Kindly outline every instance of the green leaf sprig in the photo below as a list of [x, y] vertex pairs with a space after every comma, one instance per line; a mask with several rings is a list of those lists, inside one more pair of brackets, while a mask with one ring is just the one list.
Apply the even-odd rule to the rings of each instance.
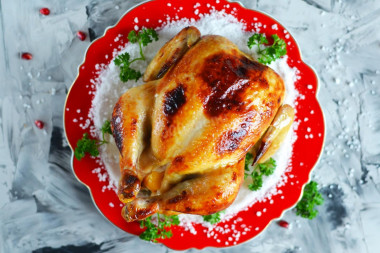
[[90, 139], [88, 133], [84, 133], [82, 139], [78, 140], [77, 145], [74, 151], [74, 155], [79, 162], [86, 154], [87, 153], [95, 157], [99, 155], [99, 151], [98, 148], [102, 145], [108, 143], [105, 139], [104, 134], [112, 134], [111, 125], [109, 120], [106, 120], [102, 127], [101, 128], [102, 136], [102, 140]]
[[105, 133], [112, 135], [111, 122], [108, 120], [106, 120], [100, 130], [101, 130], [102, 134], [102, 138], [104, 141], [105, 137], [104, 139], [104, 134], [107, 134]]
[[169, 216], [161, 215], [162, 217], [161, 218], [159, 214], [157, 214], [157, 225], [152, 222], [152, 217], [149, 217], [141, 221], [140, 222], [140, 227], [143, 228], [147, 228], [144, 232], [139, 235], [140, 239], [148, 241], [157, 242], [157, 239], [162, 239], [171, 238], [173, 234], [171, 230], [168, 229], [173, 225], [179, 225], [180, 221], [177, 215]]
[[324, 201], [323, 197], [320, 192], [319, 194], [318, 188], [318, 184], [314, 181], [310, 181], [305, 187], [303, 193], [303, 195], [301, 199], [297, 204], [295, 208], [296, 210], [296, 214], [304, 218], [312, 219], [316, 217], [318, 213], [318, 210], [314, 209], [316, 205], [322, 205]]
[[215, 224], [221, 221], [221, 219], [220, 214], [224, 212], [225, 211], [221, 211], [210, 215], [205, 215], [203, 216], [203, 220], [212, 224]]
[[268, 176], [273, 174], [276, 167], [276, 161], [272, 158], [263, 163], [259, 163], [251, 170], [249, 166], [253, 161], [253, 155], [249, 153], [247, 153], [245, 160], [245, 173], [244, 178], [251, 177], [252, 181], [252, 183], [248, 185], [248, 188], [252, 191], [256, 191], [260, 189], [262, 187], [263, 183], [263, 176]]
[[115, 65], [120, 67], [120, 77], [121, 81], [125, 82], [129, 80], [133, 80], [137, 81], [138, 79], [142, 77], [142, 73], [130, 67], [133, 62], [141, 60], [144, 61], [145, 59], [142, 48], [146, 46], [154, 40], [157, 41], [158, 39], [158, 35], [154, 29], [148, 29], [144, 28], [137, 33], [133, 30], [129, 32], [128, 36], [128, 40], [132, 43], [138, 43], [140, 51], [140, 57], [132, 59], [129, 53], [124, 53], [117, 56], [114, 60]]
[[88, 153], [92, 156], [98, 156], [99, 154], [97, 140], [93, 139], [89, 139], [87, 133], [84, 133], [82, 139], [78, 140], [77, 145], [77, 146], [74, 151], [74, 154], [77, 160], [81, 160], [85, 155], [87, 153]]
[[253, 35], [248, 39], [247, 45], [251, 50], [253, 46], [257, 46], [258, 50], [258, 54], [259, 56], [258, 60], [260, 63], [268, 65], [269, 64], [273, 61], [280, 58], [285, 55], [286, 55], [287, 52], [286, 47], [286, 42], [278, 37], [279, 36], [275, 34], [273, 35], [272, 36], [274, 43], [270, 46], [264, 46], [264, 44], [268, 44], [268, 41], [266, 37], [262, 34], [257, 33]]

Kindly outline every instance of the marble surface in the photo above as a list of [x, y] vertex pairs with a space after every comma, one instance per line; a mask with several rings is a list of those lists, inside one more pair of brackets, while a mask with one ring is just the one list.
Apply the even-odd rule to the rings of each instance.
[[[0, 158], [0, 252], [172, 252], [164, 246], [146, 243], [135, 237], [121, 231], [104, 219], [94, 206], [87, 189], [76, 180], [70, 168], [70, 150], [64, 138], [62, 117], [64, 101], [68, 90], [77, 73], [77, 66], [82, 62], [84, 53], [91, 40], [102, 34], [107, 26], [115, 24], [125, 11], [140, 1], [37, 0], [33, 1], [11, 0], [0, 0], [0, 7]], [[290, 210], [282, 217], [292, 225], [287, 230], [273, 223], [262, 234], [245, 244], [225, 249], [205, 249], [204, 252], [379, 252], [380, 220], [380, 87], [380, 1], [376, 0], [251, 0], [242, 1], [246, 7], [267, 12], [281, 22], [297, 40], [305, 61], [317, 70], [320, 80], [319, 100], [325, 113], [326, 127], [326, 140], [322, 158], [313, 173], [313, 179], [320, 183], [326, 203], [319, 208], [320, 214], [316, 219], [310, 221], [298, 217]], [[34, 55], [31, 61], [20, 60], [19, 52], [29, 51]], [[84, 30], [90, 35], [83, 43], [74, 34], [79, 30]], [[44, 17], [39, 14], [40, 7], [48, 7], [52, 11], [49, 16]], [[38, 118], [46, 123], [44, 130], [38, 129], [33, 123]]]

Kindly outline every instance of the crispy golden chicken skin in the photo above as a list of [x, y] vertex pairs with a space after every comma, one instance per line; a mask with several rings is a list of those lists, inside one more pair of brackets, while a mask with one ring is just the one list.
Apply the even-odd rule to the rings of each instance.
[[[265, 139], [260, 140], [274, 119], [283, 101], [285, 90], [283, 81], [272, 69], [255, 61], [240, 51], [234, 44], [224, 37], [212, 35], [201, 36], [196, 27], [187, 27], [166, 44], [157, 54], [147, 69], [144, 78], [147, 83], [129, 90], [123, 94], [115, 106], [112, 117], [112, 131], [120, 153], [120, 167], [122, 176], [120, 180], [118, 196], [125, 205], [122, 215], [127, 222], [143, 219], [157, 212], [166, 214], [183, 213], [206, 215], [225, 209], [234, 201], [244, 178], [244, 160], [246, 153], [260, 141], [265, 148], [256, 148], [257, 157], [264, 157], [259, 152], [269, 150], [274, 151], [281, 140], [272, 140], [278, 136], [284, 137], [272, 129]], [[278, 128], [285, 124], [276, 124]]]

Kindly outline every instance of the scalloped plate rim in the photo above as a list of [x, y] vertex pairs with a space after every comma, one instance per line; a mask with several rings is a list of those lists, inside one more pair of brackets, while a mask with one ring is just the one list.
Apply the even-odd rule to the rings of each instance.
[[[308, 68], [312, 71], [316, 78], [317, 83], [316, 84], [315, 96], [314, 96], [318, 106], [321, 111], [322, 115], [323, 127], [323, 138], [322, 143], [319, 154], [317, 160], [314, 164], [310, 170], [308, 174], [308, 178], [307, 182], [303, 185], [297, 200], [293, 205], [287, 208], [283, 209], [278, 217], [272, 218], [270, 222], [255, 236], [245, 241], [238, 244], [241, 245], [249, 242], [261, 234], [276, 220], [281, 218], [284, 214], [287, 211], [294, 208], [301, 198], [306, 184], [310, 182], [311, 178], [311, 174], [320, 161], [322, 156], [322, 152], [324, 148], [326, 135], [325, 118], [324, 112], [320, 103], [319, 102], [318, 97], [320, 89], [320, 80], [318, 75], [314, 68], [303, 60], [302, 53], [298, 45], [299, 44], [296, 38], [292, 36], [296, 43], [296, 47], [300, 57], [301, 62]], [[66, 108], [67, 101], [71, 91], [78, 78], [81, 67], [85, 64], [87, 57], [88, 52], [93, 45], [98, 42], [101, 38], [105, 37], [108, 31], [113, 29], [117, 27], [120, 22], [129, 12], [138, 7], [149, 2], [152, 2], [156, 0], [146, 0], [142, 2], [135, 5], [124, 12], [119, 19], [115, 24], [106, 28], [102, 36], [100, 36], [90, 43], [85, 52], [83, 60], [77, 69], [77, 75], [73, 81], [67, 94], [65, 99], [64, 108]], [[110, 221], [102, 212], [98, 206], [94, 198], [91, 188], [78, 177], [75, 171], [73, 163], [74, 161], [74, 150], [68, 140], [67, 142], [71, 150], [71, 168], [76, 179], [87, 188], [90, 194], [92, 200], [96, 208], [101, 215], [111, 224], [124, 232], [127, 232]], [[226, 1], [239, 4], [243, 8], [247, 10], [254, 11], [263, 14], [276, 21], [276, 23], [283, 24], [265, 11], [246, 8], [240, 1], [232, 1], [226, 0]], [[199, 250], [207, 248], [228, 248], [224, 246], [217, 247], [215, 246], [206, 246], [202, 248], [193, 247], [186, 249], [178, 250], [181, 251], [192, 249], [197, 249]], [[63, 126], [66, 138], [67, 140], [67, 136], [65, 120], [65, 111], [63, 114]], [[162, 243], [161, 244], [170, 249], [170, 247]], [[228, 247], [233, 247], [237, 245], [232, 245]], [[150, 242], [144, 242], [150, 244]]]

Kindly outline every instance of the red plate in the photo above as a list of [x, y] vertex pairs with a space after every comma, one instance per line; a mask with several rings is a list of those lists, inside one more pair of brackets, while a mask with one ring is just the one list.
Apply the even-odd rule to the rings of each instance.
[[[324, 125], [323, 114], [316, 98], [318, 83], [316, 75], [311, 68], [302, 62], [299, 49], [293, 37], [289, 36], [282, 25], [268, 15], [252, 10], [244, 8], [238, 3], [231, 3], [224, 0], [210, 0], [206, 1], [192, 0], [183, 1], [163, 0], [157, 0], [142, 4], [127, 12], [115, 26], [107, 30], [104, 36], [93, 42], [88, 49], [83, 63], [80, 67], [78, 76], [71, 88], [66, 101], [64, 118], [66, 135], [71, 148], [75, 147], [78, 140], [82, 138], [83, 133], [88, 132], [88, 128], [84, 130], [77, 121], [80, 115], [88, 115], [93, 95], [90, 80], [94, 80], [98, 77], [97, 64], [109, 64], [111, 60], [112, 52], [120, 47], [125, 45], [128, 32], [135, 27], [134, 19], [138, 16], [138, 27], [158, 28], [168, 17], [190, 18], [199, 19], [199, 13], [208, 13], [213, 9], [231, 14], [246, 25], [248, 31], [254, 30], [254, 23], [259, 22], [263, 25], [259, 33], [266, 33], [267, 37], [275, 33], [288, 43], [287, 51], [289, 66], [297, 68], [300, 72], [296, 87], [299, 92], [303, 96], [296, 101], [296, 121], [299, 122], [297, 133], [298, 137], [294, 144], [293, 153], [290, 166], [287, 173], [288, 180], [280, 189], [282, 193], [272, 197], [273, 203], [271, 204], [267, 201], [255, 204], [247, 211], [242, 211], [235, 217], [221, 225], [230, 228], [234, 225], [235, 229], [241, 232], [238, 241], [234, 235], [238, 232], [227, 232], [223, 234], [216, 232], [217, 236], [215, 240], [215, 235], [208, 237], [204, 232], [205, 228], [200, 225], [195, 225], [196, 236], [178, 226], [172, 228], [174, 237], [160, 241], [168, 247], [177, 250], [185, 250], [193, 247], [200, 249], [207, 247], [226, 247], [244, 242], [254, 237], [264, 230], [272, 220], [280, 217], [284, 211], [294, 206], [301, 196], [303, 187], [309, 180], [309, 176], [320, 155], [324, 139]], [[92, 172], [95, 168], [99, 168], [99, 159], [93, 159], [87, 156], [80, 161], [73, 158], [72, 164], [74, 172], [79, 180], [89, 188], [96, 205], [103, 215], [118, 227], [127, 232], [137, 235], [143, 231], [137, 222], [133, 223], [126, 223], [121, 216], [121, 205], [114, 191], [107, 188], [109, 183], [106, 171], [102, 167], [101, 171], [106, 180], [100, 181], [97, 173]], [[271, 26], [275, 24], [279, 27], [275, 32]], [[120, 34], [125, 35], [119, 40], [114, 40]], [[94, 125], [91, 121], [90, 127]], [[258, 212], [262, 213], [259, 217]]]

